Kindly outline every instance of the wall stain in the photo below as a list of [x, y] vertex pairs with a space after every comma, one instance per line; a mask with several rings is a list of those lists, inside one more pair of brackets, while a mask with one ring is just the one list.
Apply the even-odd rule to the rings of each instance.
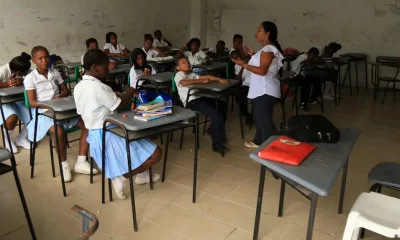
[[25, 43], [20, 41], [16, 41], [17, 44], [27, 47], [29, 45]]
[[325, 13], [320, 13], [311, 11], [309, 12], [305, 12], [304, 11], [303, 16], [306, 17], [313, 19], [317, 17], [325, 16]]
[[86, 21], [82, 23], [82, 25], [88, 27], [86, 26], [90, 26], [93, 24], [89, 21]]
[[116, 26], [114, 25], [108, 25], [107, 28], [114, 28]]
[[372, 42], [371, 37], [366, 33], [365, 32], [361, 32], [361, 34], [365, 36], [368, 40], [371, 45]]
[[40, 22], [50, 21], [52, 19], [48, 18], [42, 18], [41, 17]]
[[98, 24], [99, 28], [104, 29], [105, 27], [106, 26], [102, 23], [99, 23], [99, 26]]
[[40, 11], [31, 11], [32, 14], [40, 13]]
[[4, 29], [4, 23], [3, 19], [0, 19], [0, 29]]
[[386, 11], [380, 10], [374, 10], [374, 15], [377, 17], [382, 17], [386, 15]]
[[[396, 15], [400, 15], [400, 5], [399, 5], [396, 3], [392, 4], [386, 4], [385, 7], [386, 5], [389, 9], [389, 13], [390, 12]], [[398, 2], [397, 0], [396, 2]]]

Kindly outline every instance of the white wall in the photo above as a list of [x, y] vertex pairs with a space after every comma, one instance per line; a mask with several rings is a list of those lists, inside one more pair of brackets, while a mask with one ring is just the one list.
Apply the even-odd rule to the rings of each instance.
[[[142, 47], [144, 33], [152, 33], [157, 29], [162, 30], [167, 39], [177, 46], [183, 45], [190, 36], [190, 0], [175, 0], [171, 1], [159, 0], [144, 1], [140, 0], [33, 0], [1, 0], [0, 17], [0, 43], [2, 47], [0, 53], [0, 64], [7, 62], [24, 51], [29, 53], [33, 46], [42, 45], [48, 48], [50, 52], [61, 56], [65, 60], [78, 61], [86, 49], [85, 40], [90, 37], [95, 37], [99, 42], [100, 48], [104, 46], [106, 33], [110, 31], [116, 32], [120, 41], [130, 50], [134, 47]], [[179, 14], [176, 13], [179, 8]]]
[[[326, 44], [333, 40], [342, 44], [343, 48], [341, 52], [361, 52], [369, 54], [371, 60], [377, 55], [400, 55], [400, 51], [398, 45], [400, 41], [400, 0], [339, 0], [335, 1], [325, 0], [308, 0], [304, 1], [286, 0], [207, 0], [207, 46], [215, 45], [217, 40], [222, 39], [227, 42], [227, 47], [231, 46], [233, 34], [240, 33], [245, 37], [246, 44], [258, 47], [254, 40], [255, 31], [261, 22], [267, 20], [276, 22], [279, 30], [279, 40], [283, 48], [291, 47], [306, 51], [313, 46]], [[220, 12], [221, 28], [218, 32], [213, 25], [215, 12]]]

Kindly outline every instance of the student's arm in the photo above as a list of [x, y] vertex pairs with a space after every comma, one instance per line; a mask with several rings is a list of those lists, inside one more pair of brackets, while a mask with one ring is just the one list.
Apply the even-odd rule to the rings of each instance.
[[181, 50], [177, 53], [175, 57], [178, 58], [182, 57], [184, 55], [184, 51], [185, 51], [187, 47], [185, 44], [185, 46], [181, 48]]
[[119, 57], [123, 54], [119, 53], [110, 53], [109, 49], [104, 49], [104, 51], [108, 56], [109, 57]]
[[171, 42], [164, 38], [163, 41], [164, 39], [164, 43], [165, 41], [168, 45], [168, 47], [172, 47], [172, 43]]
[[62, 92], [54, 97], [56, 98], [63, 98], [69, 96], [69, 92], [70, 93], [65, 83], [63, 82], [62, 82], [58, 85], [61, 91]]
[[233, 61], [240, 66], [241, 66], [253, 73], [259, 75], [263, 76], [267, 74], [270, 66], [272, 62], [275, 57], [273, 52], [262, 52], [260, 58], [260, 67], [256, 67], [254, 66], [248, 65], [242, 60], [231, 60]]
[[196, 84], [208, 84], [210, 81], [210, 79], [208, 78], [201, 77], [203, 78], [195, 79], [184, 79], [179, 81], [179, 84], [183, 86], [191, 85]]
[[130, 56], [131, 52], [129, 49], [125, 48], [124, 47], [123, 54], [125, 56]]
[[242, 77], [243, 75], [244, 69], [245, 68], [241, 67], [239, 72], [237, 74], [235, 71], [235, 79], [238, 80], [243, 81]]
[[218, 82], [222, 84], [226, 84], [228, 82], [224, 79], [222, 79], [211, 75], [208, 75], [204, 76], [199, 76], [199, 79], [207, 79], [211, 82]]
[[30, 90], [26, 90], [27, 95], [29, 104], [32, 108], [36, 108], [38, 105], [38, 103], [36, 93], [36, 89], [32, 89]]
[[131, 99], [138, 96], [138, 92], [133, 88], [128, 86], [126, 87], [125, 88], [123, 92], [125, 93], [119, 98], [121, 98], [121, 102], [117, 108], [117, 110], [123, 110], [127, 107], [131, 105]]
[[161, 49], [157, 47], [153, 48], [156, 49], [154, 50], [158, 52], [158, 56], [161, 57], [165, 57], [165, 54], [160, 50]]

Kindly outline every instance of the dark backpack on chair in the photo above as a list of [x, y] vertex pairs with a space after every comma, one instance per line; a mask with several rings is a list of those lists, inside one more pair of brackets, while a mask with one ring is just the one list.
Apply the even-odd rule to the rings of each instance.
[[293, 116], [289, 119], [287, 127], [287, 135], [299, 141], [306, 142], [314, 142], [333, 143], [337, 143], [340, 138], [340, 132], [328, 119], [321, 115], [296, 115], [298, 116]]

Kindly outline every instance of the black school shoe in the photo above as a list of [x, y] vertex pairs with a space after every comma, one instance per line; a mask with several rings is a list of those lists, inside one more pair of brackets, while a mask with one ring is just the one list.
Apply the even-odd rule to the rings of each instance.
[[229, 149], [222, 144], [213, 144], [212, 146], [212, 150], [217, 153], [221, 153], [219, 154], [225, 153], [229, 151]]

